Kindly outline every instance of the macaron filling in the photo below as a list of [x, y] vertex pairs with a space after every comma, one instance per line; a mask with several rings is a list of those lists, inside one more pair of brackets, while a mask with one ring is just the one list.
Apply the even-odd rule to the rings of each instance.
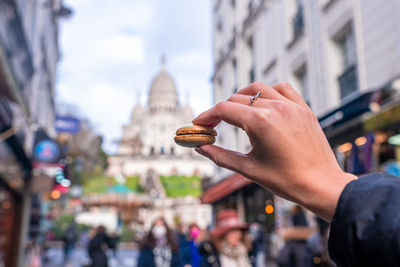
[[208, 133], [198, 132], [200, 133], [180, 133], [176, 134], [177, 136], [188, 135], [204, 135], [215, 136], [214, 134]]

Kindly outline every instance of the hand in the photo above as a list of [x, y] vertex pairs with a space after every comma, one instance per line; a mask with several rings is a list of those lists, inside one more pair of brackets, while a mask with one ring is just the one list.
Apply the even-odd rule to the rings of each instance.
[[[227, 101], [223, 101], [201, 114], [191, 122], [195, 124], [213, 127], [223, 121], [241, 128], [245, 131], [249, 138], [252, 148], [249, 153], [244, 154], [228, 150], [212, 145], [204, 145], [195, 151], [209, 158], [219, 166], [232, 170], [243, 175], [280, 196], [304, 206], [327, 220], [331, 220], [333, 215], [340, 195], [345, 185], [356, 177], [341, 170], [338, 164], [316, 117], [299, 94], [287, 83], [281, 83], [271, 86], [257, 82], [231, 96]], [[255, 95], [259, 90], [261, 94], [250, 107], [250, 97]]]

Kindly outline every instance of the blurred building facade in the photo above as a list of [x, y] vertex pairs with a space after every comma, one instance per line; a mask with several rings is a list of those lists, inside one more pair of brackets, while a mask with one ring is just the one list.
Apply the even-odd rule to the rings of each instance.
[[[380, 88], [400, 74], [400, 28], [400, 20], [396, 14], [400, 9], [399, 1], [389, 0], [384, 3], [361, 0], [335, 0], [313, 1], [306, 0], [272, 1], [262, 0], [240, 1], [221, 1], [215, 0], [213, 12], [213, 29], [214, 73], [212, 77], [215, 103], [226, 99], [238, 90], [255, 81], [260, 81], [271, 84], [283, 81], [289, 81], [309, 104], [318, 117], [369, 90]], [[218, 140], [221, 145], [242, 151], [249, 151], [249, 145], [244, 135], [230, 127], [224, 125], [223, 133]]]
[[0, 133], [0, 199], [1, 205], [0, 212], [1, 216], [0, 227], [1, 242], [0, 247], [0, 262], [8, 266], [15, 266], [22, 263], [25, 241], [30, 231], [29, 222], [36, 219], [38, 214], [37, 197], [31, 198], [30, 188], [36, 186], [31, 182], [35, 179], [32, 174], [32, 153], [36, 131], [40, 130], [50, 137], [55, 137], [53, 125], [55, 113], [54, 104], [55, 72], [59, 58], [58, 41], [58, 33], [59, 19], [65, 15], [69, 15], [70, 11], [62, 6], [62, 0], [48, 1], [0, 1]]
[[[309, 104], [318, 117], [333, 148], [337, 147], [346, 142], [350, 142], [366, 134], [366, 128], [362, 126], [365, 116], [375, 116], [396, 103], [397, 99], [398, 78], [400, 74], [400, 19], [397, 15], [400, 11], [400, 2], [395, 0], [381, 1], [353, 0], [290, 0], [286, 1], [272, 0], [223, 1], [213, 0], [213, 27], [214, 72], [212, 76], [214, 103], [225, 100], [240, 89], [255, 81], [260, 81], [269, 84], [285, 81], [290, 82]], [[221, 124], [218, 130], [217, 145], [244, 152], [250, 151], [250, 145], [244, 133], [229, 125]], [[232, 172], [217, 167], [217, 171], [209, 191], [204, 193], [205, 203], [226, 202], [227, 197], [233, 194], [239, 194], [249, 184], [244, 182], [241, 188], [232, 188], [231, 192], [210, 197], [214, 189], [226, 179], [234, 179]], [[368, 130], [377, 130], [376, 123]], [[350, 144], [346, 148], [355, 147]]]

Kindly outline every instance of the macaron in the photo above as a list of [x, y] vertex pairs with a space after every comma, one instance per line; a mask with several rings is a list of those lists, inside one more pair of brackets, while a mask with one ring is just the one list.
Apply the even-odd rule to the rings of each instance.
[[192, 126], [188, 126], [180, 128], [176, 131], [176, 135], [174, 139], [177, 144], [184, 147], [193, 147], [191, 148], [197, 147], [208, 144], [213, 144], [215, 141], [215, 136], [217, 136], [217, 132], [212, 128], [207, 127], [198, 125], [194, 125]]

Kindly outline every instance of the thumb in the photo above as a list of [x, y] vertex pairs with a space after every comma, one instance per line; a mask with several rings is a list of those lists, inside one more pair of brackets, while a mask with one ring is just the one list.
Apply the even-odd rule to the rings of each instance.
[[248, 155], [244, 154], [234, 151], [225, 149], [218, 146], [212, 145], [204, 145], [200, 147], [195, 149], [196, 152], [212, 160], [216, 165], [233, 171], [242, 174], [246, 176], [245, 172], [246, 173], [249, 168], [250, 160]]

